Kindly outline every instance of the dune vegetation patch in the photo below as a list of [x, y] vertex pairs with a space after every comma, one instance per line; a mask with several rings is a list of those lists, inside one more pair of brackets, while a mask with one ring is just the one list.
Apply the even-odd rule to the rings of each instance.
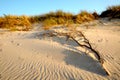
[[23, 16], [9, 15], [4, 15], [4, 17], [0, 17], [0, 28], [6, 28], [11, 30], [14, 31], [18, 30], [18, 31], [22, 30], [23, 31], [27, 31], [31, 28], [31, 24], [29, 20], [29, 17], [23, 15]]
[[59, 25], [64, 25], [62, 26], [69, 24], [69, 25], [74, 24], [81, 24], [85, 22], [89, 22], [97, 19], [106, 17], [110, 17], [110, 19], [115, 18], [120, 18], [120, 5], [115, 5], [117, 6], [111, 6], [109, 7], [99, 15], [97, 12], [95, 12], [91, 13], [87, 11], [81, 11], [81, 12], [77, 14], [73, 14], [69, 12], [65, 12], [61, 10], [55, 11], [56, 12], [51, 12], [41, 15], [32, 16], [28, 16], [22, 15], [23, 16], [11, 15], [5, 15], [2, 17], [0, 17], [0, 28], [5, 28], [9, 29], [13, 31], [28, 31], [32, 28], [32, 24], [37, 23], [41, 23], [43, 27], [43, 29], [47, 30], [54, 26]]
[[120, 5], [115, 5], [117, 6], [109, 6], [106, 10], [101, 13], [100, 17], [106, 17], [115, 18], [119, 18], [120, 20]]
[[32, 17], [31, 16], [31, 20], [30, 18], [31, 22], [39, 22], [39, 21], [43, 23], [43, 27], [45, 30], [50, 28], [55, 25], [60, 25], [63, 24], [61, 25], [72, 24], [81, 24], [82, 23], [91, 21], [97, 19], [96, 14], [95, 17], [93, 13], [90, 13], [86, 11], [82, 11], [76, 15], [73, 14], [69, 12], [64, 12], [61, 10], [59, 10], [55, 12], [50, 12], [46, 14], [38, 16]]

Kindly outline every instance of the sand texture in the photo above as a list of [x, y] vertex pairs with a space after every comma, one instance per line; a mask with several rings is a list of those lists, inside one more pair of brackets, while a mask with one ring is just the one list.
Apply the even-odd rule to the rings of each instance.
[[104, 64], [104, 68], [110, 73], [109, 77], [108, 74], [107, 76], [103, 68], [98, 61], [97, 61], [90, 56], [85, 54], [83, 50], [74, 41], [70, 39], [66, 42], [66, 37], [62, 36], [63, 37], [44, 37], [39, 35], [45, 31], [39, 29], [39, 27], [38, 27], [31, 31], [26, 32], [18, 31], [15, 32], [7, 31], [0, 30], [0, 80], [119, 80], [120, 78], [120, 24], [120, 20], [114, 20], [110, 22], [109, 22], [102, 20], [104, 22], [100, 23], [97, 21], [94, 22], [94, 24], [90, 23], [86, 25], [91, 26], [87, 29], [82, 25], [76, 29], [81, 30], [82, 30], [85, 35], [90, 41], [94, 48], [98, 50], [103, 57], [105, 61]]

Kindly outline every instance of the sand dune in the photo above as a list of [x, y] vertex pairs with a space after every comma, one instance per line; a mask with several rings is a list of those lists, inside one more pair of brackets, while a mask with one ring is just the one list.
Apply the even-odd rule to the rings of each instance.
[[83, 32], [87, 37], [93, 45], [93, 46], [97, 48], [97, 49], [105, 59], [104, 67], [109, 71], [110, 75], [108, 77], [98, 61], [95, 60], [81, 51], [80, 52], [81, 48], [72, 40], [68, 40], [67, 43], [65, 37], [46, 37], [42, 38], [38, 35], [43, 31], [35, 31], [37, 28], [35, 30], [27, 32], [14, 32], [4, 31], [0, 32], [0, 80], [119, 80], [120, 76], [120, 36], [119, 38], [120, 32], [120, 27], [118, 26], [113, 26], [107, 27], [103, 25], [105, 27], [95, 27], [87, 29], [78, 27], [78, 30], [82, 30]]

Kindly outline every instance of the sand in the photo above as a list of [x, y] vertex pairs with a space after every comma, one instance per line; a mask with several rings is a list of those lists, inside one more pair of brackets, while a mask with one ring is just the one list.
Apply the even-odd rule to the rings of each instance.
[[[82, 31], [90, 41], [94, 48], [98, 50], [105, 60], [104, 65], [105, 69], [110, 73], [109, 77], [108, 74], [107, 76], [104, 70], [101, 66], [99, 62], [94, 59], [90, 56], [86, 55], [76, 43], [72, 40], [71, 39], [66, 42], [66, 38], [64, 37], [41, 37], [40, 34], [43, 33], [43, 30], [39, 30], [38, 27], [32, 30], [27, 32], [19, 31], [14, 32], [8, 31], [1, 29], [0, 32], [0, 80], [119, 80], [120, 76], [120, 29], [119, 20], [114, 20], [110, 22], [105, 22], [102, 20], [104, 24], [98, 23], [98, 21], [94, 21], [97, 25], [90, 25], [89, 29], [78, 27], [78, 30], [82, 30]], [[117, 25], [115, 24], [118, 23]]]

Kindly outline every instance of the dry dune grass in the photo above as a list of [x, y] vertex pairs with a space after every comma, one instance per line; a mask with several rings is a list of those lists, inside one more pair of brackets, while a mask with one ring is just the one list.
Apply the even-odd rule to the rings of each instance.
[[106, 10], [101, 13], [101, 15], [100, 15], [95, 12], [91, 13], [86, 11], [82, 11], [79, 13], [75, 15], [69, 12], [65, 12], [61, 10], [59, 10], [55, 12], [49, 12], [49, 13], [37, 16], [23, 16], [25, 15], [21, 16], [9, 15], [4, 15], [4, 17], [0, 17], [0, 28], [7, 28], [13, 30], [17, 31], [15, 30], [27, 31], [31, 29], [32, 27], [30, 26], [34, 23], [39, 23], [39, 22], [43, 24], [43, 28], [47, 30], [53, 27], [54, 26], [59, 25], [74, 24], [81, 24], [85, 22], [89, 22], [97, 19], [106, 17], [110, 17], [110, 21], [113, 18], [120, 18], [120, 6], [118, 5], [114, 6], [111, 6], [106, 9]]
[[40, 22], [42, 23], [44, 27], [43, 28], [47, 30], [48, 29], [55, 25], [62, 25], [60, 24], [64, 25], [69, 23], [70, 24], [74, 24], [78, 23], [76, 24], [81, 24], [81, 23], [90, 21], [95, 20], [95, 16], [93, 14], [86, 11], [83, 11], [76, 15], [74, 15], [68, 12], [64, 12], [60, 10], [59, 10], [55, 12], [50, 12], [46, 14], [39, 16], [32, 16], [30, 17], [26, 16], [22, 15], [24, 16], [9, 15], [4, 15], [4, 17], [0, 17], [0, 28], [7, 28], [13, 30], [17, 31], [15, 30], [29, 31], [27, 30], [31, 29], [31, 24]]
[[7, 28], [14, 31], [15, 29], [15, 31], [18, 30], [23, 30], [28, 31], [31, 27], [31, 23], [29, 21], [29, 17], [25, 16], [20, 16], [8, 15], [4, 15], [4, 17], [1, 17], [0, 20], [0, 28]]
[[91, 21], [97, 19], [98, 14], [97, 13], [95, 14], [96, 13], [93, 14], [86, 11], [82, 11], [76, 15], [71, 14], [73, 13], [65, 12], [61, 11], [63, 10], [59, 10], [55, 12], [50, 12], [46, 14], [40, 16], [36, 16], [31, 18], [31, 22], [37, 22], [38, 20], [42, 22], [43, 24], [43, 28], [47, 30], [51, 28], [52, 26], [59, 25], [74, 24], [81, 24], [82, 23]]

